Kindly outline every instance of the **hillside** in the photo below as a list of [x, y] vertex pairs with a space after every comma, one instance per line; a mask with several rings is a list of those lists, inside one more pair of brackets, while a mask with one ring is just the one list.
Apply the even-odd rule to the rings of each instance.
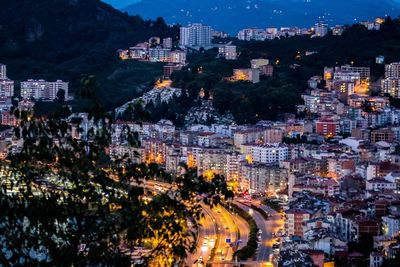
[[229, 32], [234, 35], [239, 29], [247, 27], [288, 26], [303, 26], [308, 27], [315, 24], [321, 18], [332, 25], [350, 23], [354, 23], [355, 19], [361, 20], [373, 18], [377, 16], [382, 16], [386, 14], [396, 16], [400, 13], [400, 3], [395, 0], [337, 0], [333, 1], [327, 0], [205, 0], [201, 1], [183, 0], [143, 0], [124, 9], [130, 14], [139, 14], [145, 18], [154, 18], [161, 15], [169, 23], [177, 23], [186, 24], [192, 22], [202, 22], [210, 25], [217, 29]]
[[82, 75], [96, 75], [100, 86], [100, 96], [108, 107], [114, 107], [135, 96], [136, 87], [140, 85], [147, 76], [148, 81], [160, 74], [160, 66], [145, 66], [146, 76], [138, 71], [144, 67], [139, 64], [123, 64], [117, 61], [115, 51], [120, 48], [125, 48], [155, 35], [165, 36], [171, 34], [176, 35], [173, 29], [166, 26], [161, 18], [155, 22], [145, 21], [137, 16], [131, 17], [98, 0], [0, 0], [0, 62], [8, 65], [9, 75], [12, 79], [19, 80], [31, 78], [44, 78], [53, 79], [60, 78], [71, 82], [71, 91], [76, 91]]
[[[219, 51], [215, 49], [189, 56], [190, 63], [188, 68], [173, 74], [173, 86], [189, 90], [189, 98], [182, 97], [174, 101], [168, 106], [162, 106], [155, 109], [150, 105], [148, 110], [152, 111], [155, 122], [162, 117], [166, 117], [178, 124], [182, 121], [181, 119], [191, 107], [199, 106], [198, 95], [202, 88], [206, 97], [213, 95], [213, 107], [221, 114], [232, 114], [237, 123], [254, 123], [260, 120], [270, 120], [283, 119], [285, 113], [296, 113], [295, 105], [302, 103], [300, 95], [308, 90], [307, 80], [314, 75], [323, 75], [324, 66], [338, 66], [352, 63], [356, 66], [370, 66], [373, 84], [382, 77], [384, 72], [384, 65], [376, 64], [375, 60], [377, 56], [384, 55], [387, 63], [400, 61], [400, 20], [387, 19], [380, 31], [369, 31], [363, 26], [356, 24], [347, 29], [342, 36], [334, 36], [330, 34], [323, 38], [311, 38], [307, 36], [301, 36], [278, 40], [259, 42], [245, 42], [236, 40], [232, 42], [237, 45], [241, 56], [235, 61], [229, 61], [215, 58]], [[239, 82], [233, 83], [224, 81], [223, 77], [231, 76], [234, 68], [250, 67], [250, 60], [255, 58], [268, 58], [274, 66], [274, 74], [272, 78], [263, 78], [258, 84], [252, 84]], [[313, 55], [306, 56], [306, 51], [315, 51]], [[377, 88], [372, 88], [372, 94], [378, 94]], [[391, 102], [398, 107], [399, 103]]]

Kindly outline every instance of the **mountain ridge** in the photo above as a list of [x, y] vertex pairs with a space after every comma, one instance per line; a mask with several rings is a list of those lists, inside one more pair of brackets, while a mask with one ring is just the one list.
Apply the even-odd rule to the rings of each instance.
[[240, 29], [250, 27], [291, 26], [310, 27], [320, 20], [325, 20], [329, 25], [344, 24], [350, 24], [360, 20], [371, 19], [375, 17], [388, 15], [397, 16], [400, 12], [400, 2], [393, 0], [384, 0], [380, 1], [370, 0], [337, 0], [333, 1], [321, 0], [241, 0], [237, 1], [227, 0], [205, 0], [201, 1], [179, 0], [170, 1], [166, 0], [143, 0], [122, 9], [130, 14], [134, 15], [138, 14], [145, 18], [153, 18], [160, 16], [164, 18], [167, 23], [175, 24], [176, 23], [185, 24], [197, 22], [201, 22], [212, 26], [218, 30], [228, 31], [229, 33], [234, 34]]
[[[17, 81], [28, 79], [61, 79], [70, 82], [71, 92], [76, 92], [79, 86], [82, 75], [96, 75], [101, 87], [100, 95], [104, 101], [111, 105], [118, 105], [128, 98], [134, 96], [135, 88], [144, 80], [124, 69], [127, 64], [123, 65], [117, 60], [116, 51], [131, 46], [152, 36], [176, 36], [176, 31], [172, 33], [173, 29], [167, 26], [161, 18], [155, 21], [146, 21], [138, 16], [130, 16], [98, 0], [0, 0], [0, 61], [8, 66], [8, 76]], [[127, 73], [117, 79], [111, 79], [107, 78], [118, 68]], [[122, 94], [123, 89], [127, 94]]]

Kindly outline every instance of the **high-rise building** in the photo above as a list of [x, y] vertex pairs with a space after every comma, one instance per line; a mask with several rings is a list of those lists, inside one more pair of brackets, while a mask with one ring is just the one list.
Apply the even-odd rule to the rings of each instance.
[[357, 67], [348, 65], [344, 65], [340, 67], [341, 72], [354, 73], [359, 73], [361, 81], [368, 82], [370, 79], [370, 68], [368, 67]]
[[0, 63], [0, 79], [7, 79], [6, 65]]
[[65, 99], [68, 99], [68, 89], [69, 85], [68, 82], [64, 82], [60, 80], [54, 82], [50, 82], [43, 80], [29, 80], [21, 83], [21, 98], [28, 99], [33, 98], [37, 100], [42, 99], [49, 100], [53, 100], [57, 98], [57, 94], [60, 90], [64, 90], [65, 94]]
[[212, 30], [210, 26], [206, 26], [198, 23], [194, 24], [193, 24], [186, 27], [181, 27], [180, 30], [180, 45], [184, 46], [193, 47], [209, 47], [211, 46], [212, 34]]
[[7, 97], [5, 98], [12, 97], [14, 94], [14, 81], [8, 79], [7, 74], [7, 70], [6, 65], [2, 64], [0, 64], [0, 97]]
[[393, 97], [398, 98], [400, 98], [400, 79], [392, 78], [386, 78], [381, 81], [381, 92], [384, 94], [388, 94]]
[[319, 37], [323, 37], [327, 35], [329, 30], [328, 25], [324, 23], [318, 23], [316, 24], [315, 25], [315, 36]]
[[14, 81], [13, 81], [9, 79], [0, 79], [0, 97], [7, 97], [5, 98], [12, 97], [14, 94]]
[[398, 98], [400, 98], [400, 62], [396, 62], [389, 64], [385, 65], [385, 79], [382, 79], [381, 84], [381, 92], [384, 94], [388, 94], [393, 97]]
[[385, 78], [393, 78], [400, 79], [400, 62], [396, 62], [389, 64], [385, 65]]

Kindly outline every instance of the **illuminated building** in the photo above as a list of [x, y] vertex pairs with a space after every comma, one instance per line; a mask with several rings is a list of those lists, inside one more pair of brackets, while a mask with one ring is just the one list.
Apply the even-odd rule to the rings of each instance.
[[324, 23], [320, 23], [322, 22], [315, 24], [315, 36], [319, 37], [323, 37], [327, 35], [329, 30], [328, 25]]
[[288, 146], [281, 144], [259, 144], [261, 145], [253, 144], [247, 145], [242, 145], [243, 153], [246, 155], [250, 155], [253, 161], [257, 163], [274, 163], [278, 164], [280, 162], [288, 159], [289, 151]]
[[343, 33], [345, 29], [343, 26], [337, 25], [336, 26], [332, 28], [332, 35], [335, 36], [341, 36]]
[[149, 61], [154, 62], [169, 62], [170, 60], [170, 53], [171, 53], [170, 49], [160, 48], [150, 48], [149, 51]]
[[255, 69], [257, 68], [261, 68], [259, 67], [265, 66], [269, 64], [269, 60], [267, 59], [254, 59], [252, 60], [251, 61], [251, 68]]
[[393, 78], [400, 79], [400, 62], [396, 62], [389, 64], [385, 65], [385, 78]]
[[233, 79], [236, 81], [249, 81], [253, 83], [258, 83], [260, 80], [260, 71], [259, 69], [255, 69], [249, 68], [251, 69], [235, 69], [233, 70], [234, 74], [233, 75]]
[[172, 38], [170, 37], [166, 37], [168, 38], [163, 38], [162, 42], [163, 48], [170, 49], [172, 49]]
[[7, 74], [7, 69], [6, 65], [2, 64], [0, 64], [0, 97], [7, 97], [5, 98], [12, 97], [14, 94], [14, 81], [8, 79]]
[[12, 97], [14, 94], [14, 81], [13, 81], [9, 79], [0, 79], [0, 97]]
[[170, 78], [173, 72], [178, 71], [182, 69], [182, 65], [176, 64], [169, 64], [164, 66], [163, 67], [164, 73], [164, 77], [166, 78]]
[[303, 223], [311, 219], [312, 214], [311, 211], [300, 209], [291, 209], [286, 211], [285, 210], [286, 218], [285, 225], [286, 231], [288, 236], [296, 236], [303, 237]]
[[[348, 65], [344, 65], [340, 67], [340, 72], [351, 73], [359, 73], [361, 82], [369, 82], [370, 80], [370, 68], [368, 67], [357, 67]], [[337, 68], [334, 73], [339, 72]]]
[[332, 118], [321, 118], [315, 122], [316, 128], [316, 133], [320, 135], [332, 137], [337, 135], [340, 131], [340, 125], [339, 121], [335, 120]]
[[248, 29], [244, 29], [238, 32], [237, 37], [240, 40], [246, 41], [255, 40], [262, 41], [266, 39], [266, 33], [264, 29], [256, 29], [252, 28]]
[[333, 68], [331, 68], [325, 67], [324, 70], [324, 80], [327, 81], [332, 80], [333, 78], [334, 71]]
[[178, 50], [174, 50], [176, 51], [171, 51], [169, 54], [169, 62], [171, 63], [175, 63], [182, 64], [182, 65], [186, 64], [186, 52]]
[[57, 94], [59, 90], [64, 90], [65, 94], [65, 99], [68, 100], [68, 92], [69, 82], [63, 82], [62, 80], [58, 80], [54, 82], [50, 82], [43, 80], [29, 80], [21, 83], [21, 98], [28, 99], [33, 98], [36, 100], [42, 99], [47, 100], [53, 100], [57, 98]]
[[383, 233], [385, 236], [394, 237], [398, 236], [400, 232], [400, 216], [389, 215], [387, 216], [383, 216], [382, 219], [382, 225]]
[[5, 79], [7, 79], [7, 69], [6, 65], [2, 64], [0, 64], [0, 80]]
[[206, 26], [198, 23], [194, 24], [193, 24], [186, 27], [181, 27], [180, 30], [180, 45], [184, 46], [193, 47], [209, 47], [211, 46], [212, 34], [212, 30], [210, 26]]
[[254, 128], [252, 129], [238, 130], [234, 132], [234, 144], [236, 148], [240, 148], [241, 146], [242, 145], [250, 143], [256, 143], [254, 142], [260, 143], [264, 143], [266, 130], [261, 128]]
[[385, 78], [387, 79], [382, 79], [381, 84], [381, 91], [383, 94], [387, 94], [395, 98], [400, 98], [400, 79], [398, 78]]
[[226, 60], [236, 60], [237, 58], [237, 47], [234, 45], [224, 45], [224, 46], [219, 48], [219, 54], [223, 56]]
[[382, 93], [387, 94], [388, 94], [393, 97], [398, 98], [400, 97], [400, 62], [396, 62], [389, 64], [385, 65], [385, 79], [382, 79], [381, 84], [381, 89]]

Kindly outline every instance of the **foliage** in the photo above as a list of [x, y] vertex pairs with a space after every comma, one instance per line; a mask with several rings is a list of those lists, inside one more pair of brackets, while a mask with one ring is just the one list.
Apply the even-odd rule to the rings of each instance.
[[239, 250], [234, 253], [234, 256], [237, 256], [239, 260], [246, 260], [253, 256], [256, 251], [257, 247], [257, 234], [259, 230], [254, 219], [246, 212], [242, 209], [236, 205], [232, 203], [229, 203], [229, 205], [233, 210], [236, 213], [241, 217], [249, 224], [250, 230], [248, 241], [246, 245], [246, 246]]
[[268, 220], [268, 216], [269, 216], [265, 211], [257, 206], [256, 206], [252, 204], [251, 207], [251, 208], [261, 214], [264, 219], [267, 220]]
[[282, 208], [279, 204], [279, 203], [270, 199], [266, 198], [263, 202], [264, 204], [268, 206], [272, 209], [278, 212], [282, 212]]
[[0, 12], [0, 62], [8, 65], [8, 76], [18, 82], [27, 79], [46, 79], [50, 80], [61, 79], [70, 82], [70, 93], [77, 93], [82, 74], [86, 76], [95, 75], [98, 81], [98, 94], [103, 105], [108, 109], [114, 108], [135, 97], [140, 94], [141, 86], [146, 86], [153, 80], [162, 75], [162, 64], [154, 64], [119, 60], [116, 53], [117, 49], [126, 49], [153, 36], [165, 37], [170, 36], [176, 39], [178, 27], [168, 27], [161, 18], [154, 21], [145, 21], [138, 16], [129, 16], [97, 0], [83, 0], [79, 1], [61, 0], [16, 0], [12, 1], [0, 0], [2, 8]]
[[[15, 136], [23, 142], [22, 150], [17, 153], [10, 154], [7, 162], [3, 162], [1, 173], [0, 205], [2, 213], [0, 217], [0, 265], [81, 266], [93, 265], [100, 266], [131, 266], [130, 253], [143, 247], [143, 256], [146, 264], [155, 263], [167, 266], [182, 262], [188, 253], [194, 249], [195, 232], [187, 224], [187, 218], [197, 219], [201, 216], [200, 199], [194, 196], [204, 194], [213, 203], [218, 202], [222, 194], [229, 194], [223, 177], [216, 176], [209, 182], [191, 172], [176, 177], [174, 187], [168, 192], [147, 196], [141, 182], [161, 176], [165, 181], [171, 179], [156, 165], [137, 164], [135, 159], [124, 157], [111, 161], [106, 157], [110, 139], [112, 119], [101, 113], [93, 114], [95, 125], [89, 132], [88, 137], [83, 139], [74, 139], [72, 126], [65, 120], [54, 117], [36, 117], [25, 111], [16, 110], [14, 114], [20, 119], [20, 125], [15, 130]], [[128, 139], [133, 146], [135, 140]]]

